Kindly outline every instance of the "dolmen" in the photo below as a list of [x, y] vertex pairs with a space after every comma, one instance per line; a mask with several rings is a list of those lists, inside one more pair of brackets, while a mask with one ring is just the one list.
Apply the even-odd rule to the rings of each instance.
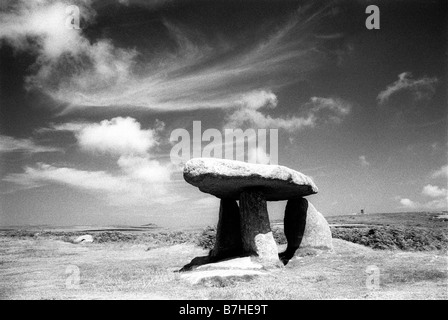
[[[284, 166], [276, 165], [253, 164], [239, 161], [210, 158], [195, 158], [188, 161], [185, 165], [183, 173], [184, 178], [189, 184], [198, 187], [200, 191], [213, 195], [220, 198], [219, 218], [215, 245], [207, 257], [200, 257], [193, 259], [191, 263], [184, 267], [182, 271], [188, 270], [197, 265], [238, 257], [251, 256], [264, 266], [278, 265], [280, 261], [286, 264], [294, 255], [299, 247], [308, 247], [328, 250], [332, 250], [332, 239], [330, 229], [325, 219], [305, 197], [317, 193], [318, 189], [311, 178], [301, 173]], [[284, 218], [284, 231], [287, 242], [287, 247], [285, 251], [279, 254], [271, 229], [267, 206], [267, 201], [283, 201], [287, 201]]]

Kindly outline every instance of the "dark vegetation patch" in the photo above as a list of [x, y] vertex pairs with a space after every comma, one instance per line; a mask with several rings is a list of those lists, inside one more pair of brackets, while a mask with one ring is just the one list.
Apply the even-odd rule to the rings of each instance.
[[286, 238], [284, 234], [283, 228], [272, 228], [273, 235], [275, 240], [277, 244], [287, 244], [287, 242]]
[[413, 227], [399, 227], [377, 226], [366, 228], [332, 228], [332, 237], [367, 246], [376, 249], [398, 249], [406, 251], [416, 251], [439, 250], [448, 249], [448, 230], [439, 229], [433, 230], [427, 228]]
[[216, 236], [216, 229], [215, 227], [207, 226], [200, 234], [197, 241], [197, 244], [201, 247], [205, 249], [210, 250], [214, 247]]
[[54, 239], [72, 243], [79, 236], [89, 234], [94, 238], [94, 243], [115, 243], [119, 242], [128, 243], [149, 243], [157, 245], [171, 245], [190, 242], [195, 242], [195, 239], [198, 239], [198, 231], [179, 231], [133, 232], [111, 231], [77, 232], [57, 231], [50, 231], [34, 232], [23, 230], [13, 230], [0, 232], [1, 235], [13, 238], [24, 239], [34, 238], [35, 239]]
[[[406, 251], [418, 251], [439, 250], [448, 249], [448, 230], [442, 229], [430, 230], [432, 229], [413, 227], [403, 227], [375, 226], [374, 227], [348, 228], [331, 228], [333, 238], [336, 238], [359, 244], [376, 249], [398, 249]], [[209, 250], [213, 248], [215, 242], [216, 232], [216, 228], [209, 226], [200, 233], [197, 239], [197, 244], [203, 248]], [[274, 238], [278, 244], [287, 244], [283, 228], [275, 227], [272, 230]]]

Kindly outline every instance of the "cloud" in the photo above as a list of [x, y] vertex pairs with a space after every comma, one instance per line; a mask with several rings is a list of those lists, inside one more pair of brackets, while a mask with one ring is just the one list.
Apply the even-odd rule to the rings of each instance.
[[351, 110], [351, 104], [339, 98], [330, 98], [314, 97], [310, 97], [310, 103], [312, 106], [311, 112], [315, 113], [325, 111], [329, 113], [328, 119], [334, 122], [340, 122], [343, 118], [345, 116], [349, 114]]
[[366, 159], [366, 156], [363, 155], [359, 156], [359, 158], [360, 162], [363, 167], [366, 167], [370, 165], [370, 161], [369, 163]]
[[245, 125], [254, 126], [261, 128], [279, 128], [284, 129], [290, 132], [297, 131], [307, 127], [314, 127], [316, 119], [312, 114], [306, 117], [298, 117], [274, 118], [259, 111], [246, 108], [237, 110], [228, 116], [228, 120], [225, 126], [227, 127], [234, 128], [240, 127]]
[[416, 208], [420, 206], [420, 204], [413, 201], [407, 198], [402, 198], [401, 200], [400, 198], [400, 203], [403, 207], [410, 208]]
[[248, 161], [249, 163], [268, 164], [270, 163], [270, 156], [266, 153], [264, 149], [262, 148], [256, 147], [258, 148], [254, 148], [248, 151]]
[[431, 176], [433, 177], [431, 178], [448, 177], [448, 165], [444, 165], [439, 169], [433, 172]]
[[58, 148], [38, 145], [30, 139], [19, 139], [4, 135], [0, 135], [0, 153], [13, 152], [20, 151], [18, 152], [32, 153], [55, 152], [62, 152], [62, 150]]
[[435, 87], [438, 81], [438, 79], [434, 77], [433, 78], [425, 77], [418, 79], [412, 79], [412, 74], [409, 72], [405, 72], [398, 75], [399, 79], [390, 85], [384, 90], [379, 93], [377, 97], [377, 100], [381, 106], [382, 105], [388, 102], [391, 96], [392, 96], [399, 92], [406, 91], [410, 93], [416, 100], [430, 99], [435, 92]]
[[[161, 111], [186, 110], [209, 108], [232, 108], [244, 105], [257, 107], [260, 96], [251, 96], [251, 91], [260, 90], [269, 78], [271, 87], [278, 87], [294, 81], [318, 65], [319, 59], [324, 58], [315, 48], [317, 43], [325, 40], [311, 37], [314, 25], [329, 13], [324, 10], [310, 12], [310, 8], [302, 7], [279, 26], [270, 21], [261, 23], [260, 30], [262, 37], [250, 42], [220, 37], [205, 37], [199, 31], [165, 20], [164, 25], [166, 31], [176, 43], [176, 47], [163, 48], [151, 59], [140, 59], [138, 50], [116, 47], [112, 40], [104, 39], [87, 39], [82, 30], [65, 29], [66, 6], [75, 4], [81, 7], [83, 23], [92, 22], [96, 14], [90, 1], [52, 1], [48, 0], [34, 1], [19, 0], [9, 2], [11, 9], [0, 14], [0, 38], [7, 39], [16, 49], [32, 51], [38, 55], [34, 69], [38, 71], [27, 78], [29, 87], [38, 88], [55, 99], [69, 104], [59, 104], [68, 111], [80, 107], [122, 107], [143, 108]], [[231, 59], [222, 59], [224, 54], [231, 55]], [[140, 1], [124, 1], [132, 5]], [[163, 4], [164, 0], [150, 3]]]
[[66, 52], [80, 53], [88, 44], [88, 41], [80, 35], [80, 32], [66, 27], [66, 20], [68, 16], [66, 12], [68, 6], [73, 5], [77, 5], [83, 13], [83, 17], [86, 21], [90, 21], [94, 16], [93, 11], [89, 8], [88, 1], [58, 1], [44, 0], [36, 1], [14, 0], [6, 1], [3, 5], [4, 10], [0, 11], [0, 38], [5, 39], [18, 49], [23, 50], [29, 50], [38, 52], [41, 60], [48, 59], [54, 59]]
[[400, 202], [402, 208], [414, 209], [423, 210], [447, 210], [448, 208], [448, 199], [446, 198], [442, 198], [423, 203], [416, 202], [406, 198], [402, 198], [401, 197]]
[[109, 120], [104, 120], [97, 124], [88, 124], [75, 133], [80, 147], [84, 150], [88, 151], [121, 155], [142, 155], [147, 154], [148, 150], [157, 144], [157, 139], [155, 130], [142, 130], [139, 123], [134, 119], [129, 117], [126, 118], [119, 117]]
[[139, 155], [149, 155], [149, 150], [159, 144], [159, 133], [163, 130], [165, 125], [162, 121], [156, 120], [155, 127], [147, 129], [142, 129], [140, 123], [133, 118], [129, 117], [116, 117], [109, 120], [104, 120], [98, 123], [82, 122], [72, 122], [52, 125], [48, 128], [39, 129], [38, 132], [66, 131], [73, 132], [77, 140], [79, 146], [83, 151], [120, 156]]
[[158, 143], [157, 132], [163, 129], [163, 122], [157, 122], [154, 129], [141, 129], [140, 123], [132, 118], [117, 117], [110, 120], [104, 120], [98, 123], [66, 123], [47, 128], [46, 131], [69, 131], [73, 132], [82, 151], [89, 152], [94, 155], [99, 153], [117, 157], [117, 165], [120, 171], [114, 174], [103, 171], [90, 171], [67, 167], [59, 167], [43, 163], [37, 163], [35, 167], [27, 166], [22, 173], [8, 175], [3, 180], [17, 185], [23, 189], [27, 189], [53, 183], [60, 184], [98, 195], [105, 196], [108, 203], [117, 205], [138, 204], [164, 201], [173, 198], [168, 191], [168, 184], [173, 170], [170, 164], [163, 164], [151, 158], [149, 151]]
[[429, 184], [423, 187], [422, 194], [431, 197], [436, 198], [448, 195], [447, 190], [448, 189], [442, 188], [437, 187], [439, 186], [434, 186], [430, 184]]
[[[157, 173], [156, 178], [157, 181], [150, 179], [150, 176], [127, 174], [113, 175], [104, 171], [88, 171], [65, 167], [57, 167], [43, 163], [38, 163], [35, 167], [26, 167], [23, 173], [11, 174], [2, 179], [3, 181], [13, 183], [20, 186], [24, 189], [38, 187], [49, 184], [58, 184], [70, 187], [99, 196], [104, 198], [108, 204], [115, 205], [131, 205], [148, 204], [152, 202], [164, 202], [166, 196], [169, 196], [166, 187], [162, 182], [167, 182], [165, 179], [161, 180], [161, 173]], [[167, 170], [158, 164], [149, 162], [135, 167], [133, 165], [131, 171], [137, 168], [142, 171], [147, 170]], [[169, 177], [168, 173], [165, 177]]]
[[117, 205], [134, 205], [149, 204], [153, 202], [162, 203], [169, 200], [174, 199], [169, 189], [170, 176], [171, 172], [169, 166], [160, 164], [158, 161], [143, 157], [120, 157], [117, 163], [120, 169], [119, 174], [112, 174], [105, 171], [90, 171], [67, 167], [58, 167], [44, 163], [37, 163], [35, 167], [26, 166], [23, 173], [10, 174], [1, 180], [6, 182], [15, 183], [21, 189], [25, 189], [34, 188], [50, 184], [58, 184], [70, 187], [102, 197], [108, 204]]
[[149, 183], [158, 182], [165, 182], [170, 180], [170, 172], [167, 166], [162, 166], [158, 161], [150, 159], [147, 157], [123, 156], [119, 158], [117, 163], [122, 170], [127, 174], [127, 176], [137, 180], [144, 181]]
[[8, 9], [0, 13], [0, 39], [4, 39], [18, 50], [25, 50], [37, 54], [37, 59], [33, 68], [38, 71], [27, 78], [28, 87], [39, 88], [57, 100], [66, 101], [63, 95], [68, 93], [65, 88], [71, 88], [71, 94], [78, 96], [85, 96], [112, 86], [121, 86], [128, 80], [135, 62], [136, 51], [132, 50], [115, 48], [109, 39], [101, 39], [92, 43], [82, 34], [82, 30], [67, 28], [66, 23], [68, 16], [66, 11], [69, 6], [74, 5], [78, 6], [82, 15], [83, 23], [87, 24], [94, 19], [95, 13], [91, 7], [91, 1], [62, 1], [53, 1], [49, 0], [33, 1], [18, 0], [20, 1], [10, 1], [4, 6]]
[[257, 102], [249, 106], [244, 106], [237, 109], [227, 117], [226, 127], [240, 127], [246, 125], [262, 128], [275, 128], [284, 129], [289, 132], [299, 131], [305, 128], [312, 128], [321, 123], [340, 123], [350, 112], [352, 107], [351, 104], [339, 98], [333, 98], [311, 97], [309, 101], [301, 107], [302, 111], [300, 116], [280, 117], [275, 118], [264, 114], [260, 109], [267, 105], [274, 109], [277, 105], [277, 99], [267, 92], [262, 91], [264, 99], [257, 99]]
[[407, 198], [396, 197], [396, 199], [400, 201], [401, 206], [404, 208], [416, 209], [425, 210], [448, 210], [448, 191], [446, 188], [442, 188], [428, 184], [428, 185], [424, 186], [422, 191], [422, 195], [436, 199], [429, 201], [421, 203], [419, 202], [413, 201]]
[[270, 91], [262, 90], [258, 90], [260, 91], [255, 91], [249, 92], [241, 96], [241, 100], [237, 101], [237, 105], [240, 107], [256, 110], [265, 107], [275, 108], [278, 103], [277, 96]]
[[128, 188], [124, 182], [119, 179], [117, 179], [103, 171], [86, 171], [69, 168], [59, 168], [43, 163], [37, 163], [36, 167], [26, 167], [23, 174], [12, 174], [5, 178], [4, 181], [25, 185], [32, 185], [38, 182], [45, 181], [50, 181], [58, 183], [66, 184], [80, 188], [95, 191], [108, 191], [121, 192]]

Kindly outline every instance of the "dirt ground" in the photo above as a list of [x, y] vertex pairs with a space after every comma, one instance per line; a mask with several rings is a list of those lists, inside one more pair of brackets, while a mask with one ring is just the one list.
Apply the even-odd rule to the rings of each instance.
[[266, 276], [244, 279], [232, 279], [224, 281], [215, 281], [194, 285], [183, 282], [176, 271], [196, 256], [206, 255], [207, 251], [193, 244], [180, 244], [156, 247], [145, 244], [121, 243], [104, 243], [74, 244], [54, 239], [13, 238], [0, 236], [0, 299], [7, 299], [448, 299], [447, 254], [440, 251], [414, 252], [375, 250], [339, 239], [334, 239], [335, 253], [323, 253], [316, 256], [304, 256], [291, 261], [286, 267], [275, 271]]

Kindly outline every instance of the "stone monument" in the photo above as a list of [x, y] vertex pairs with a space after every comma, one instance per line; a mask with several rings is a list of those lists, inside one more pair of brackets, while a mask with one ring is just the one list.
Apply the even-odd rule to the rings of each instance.
[[[197, 265], [219, 261], [225, 259], [248, 256], [256, 257], [256, 261], [267, 267], [278, 264], [280, 259], [284, 265], [292, 258], [299, 247], [308, 247], [332, 250], [332, 241], [330, 229], [325, 219], [305, 197], [317, 193], [318, 189], [310, 177], [284, 166], [275, 165], [253, 164], [239, 161], [210, 158], [195, 158], [190, 160], [185, 164], [183, 175], [185, 180], [202, 191], [220, 198], [219, 218], [215, 245], [207, 257], [196, 258], [182, 270], [188, 270]], [[267, 201], [283, 201], [287, 201], [284, 219], [284, 230], [287, 241], [287, 249], [279, 254], [271, 229], [267, 207]]]

